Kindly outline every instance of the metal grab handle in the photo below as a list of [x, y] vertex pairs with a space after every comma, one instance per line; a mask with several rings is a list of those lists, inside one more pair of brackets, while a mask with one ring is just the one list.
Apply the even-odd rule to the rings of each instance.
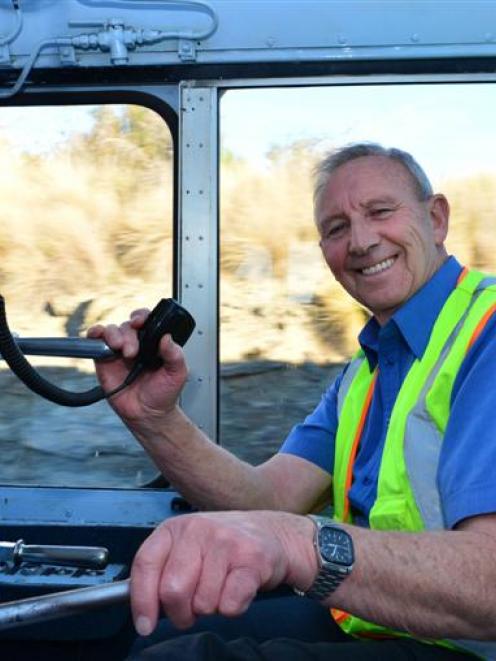
[[83, 588], [61, 592], [0, 604], [0, 631], [16, 628], [69, 616], [81, 614], [89, 610], [100, 607], [105, 607], [127, 601], [129, 597], [129, 579], [98, 586]]
[[26, 338], [14, 336], [14, 340], [24, 355], [76, 358], [92, 359], [99, 360], [112, 358], [118, 356], [103, 340], [88, 338], [67, 337], [65, 338]]
[[97, 569], [104, 569], [108, 563], [108, 548], [99, 547], [52, 545], [25, 545], [22, 539], [15, 542], [0, 542], [0, 561], [9, 562], [16, 564], [23, 562], [79, 567]]

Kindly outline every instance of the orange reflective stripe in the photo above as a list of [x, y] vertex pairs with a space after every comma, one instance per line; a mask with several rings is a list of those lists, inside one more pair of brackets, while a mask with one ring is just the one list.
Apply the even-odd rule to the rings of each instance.
[[331, 608], [330, 611], [331, 615], [337, 624], [339, 624], [351, 617], [350, 613], [347, 612], [336, 608]]
[[[352, 635], [362, 638], [375, 639], [380, 640], [397, 638], [397, 634], [392, 633], [386, 633], [362, 631], [360, 632], [354, 632]], [[330, 613], [336, 623], [341, 627], [346, 621], [352, 617], [351, 613], [335, 608], [330, 608]], [[344, 629], [345, 633], [348, 632]]]
[[345, 499], [343, 513], [343, 521], [347, 521], [349, 516], [349, 503], [348, 492], [351, 487], [354, 462], [361, 438], [370, 406], [376, 381], [377, 380], [378, 370], [377, 370], [372, 380], [368, 389], [355, 436], [351, 449], [349, 462], [347, 470], [345, 486]]
[[468, 274], [469, 270], [467, 267], [463, 267], [463, 268], [457, 280], [457, 281], [456, 285], [458, 286], [463, 280], [466, 276]]
[[467, 345], [466, 351], [467, 353], [480, 335], [491, 316], [493, 315], [496, 310], [496, 303], [490, 309], [486, 311], [486, 312], [476, 327]]

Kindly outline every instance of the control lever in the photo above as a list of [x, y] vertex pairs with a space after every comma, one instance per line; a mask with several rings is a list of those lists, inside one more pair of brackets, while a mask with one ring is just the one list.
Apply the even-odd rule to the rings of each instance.
[[40, 564], [60, 565], [96, 569], [104, 569], [108, 563], [108, 550], [103, 547], [69, 546], [59, 545], [26, 545], [21, 539], [15, 542], [0, 542], [0, 562], [12, 562], [15, 566], [25, 562]]
[[0, 631], [11, 629], [84, 613], [95, 608], [107, 607], [115, 604], [124, 603], [129, 600], [129, 579], [101, 585], [55, 593], [0, 604]]

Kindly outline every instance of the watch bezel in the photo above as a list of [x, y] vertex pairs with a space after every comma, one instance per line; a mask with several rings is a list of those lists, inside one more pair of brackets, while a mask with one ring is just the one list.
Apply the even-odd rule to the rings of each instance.
[[[353, 544], [352, 539], [350, 534], [338, 525], [326, 522], [319, 522], [317, 526], [317, 546], [322, 566], [333, 567], [347, 569], [353, 566], [355, 559]], [[337, 558], [329, 558], [326, 552], [324, 537], [326, 530], [336, 531], [347, 539], [347, 544], [346, 549], [344, 544], [339, 545], [349, 556], [350, 560], [342, 561]]]

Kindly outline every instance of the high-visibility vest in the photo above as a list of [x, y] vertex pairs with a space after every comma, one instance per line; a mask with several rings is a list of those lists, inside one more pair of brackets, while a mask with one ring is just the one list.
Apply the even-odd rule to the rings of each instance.
[[[496, 279], [477, 272], [464, 270], [455, 288], [446, 301], [434, 325], [428, 344], [422, 357], [414, 361], [403, 382], [393, 408], [387, 430], [378, 478], [377, 497], [368, 517], [371, 529], [417, 532], [445, 529], [437, 480], [437, 474], [444, 433], [449, 419], [452, 390], [458, 372], [467, 352], [482, 331], [487, 321], [496, 310]], [[338, 393], [338, 427], [336, 436], [333, 481], [334, 518], [338, 521], [352, 522], [347, 492], [351, 486], [354, 462], [376, 382], [377, 370], [371, 371], [362, 350], [352, 361], [344, 375]], [[332, 608], [333, 617], [345, 632], [352, 635], [375, 637], [408, 636], [403, 632], [389, 629]], [[460, 640], [426, 641], [473, 653], [484, 658], [496, 659], [496, 642]]]

